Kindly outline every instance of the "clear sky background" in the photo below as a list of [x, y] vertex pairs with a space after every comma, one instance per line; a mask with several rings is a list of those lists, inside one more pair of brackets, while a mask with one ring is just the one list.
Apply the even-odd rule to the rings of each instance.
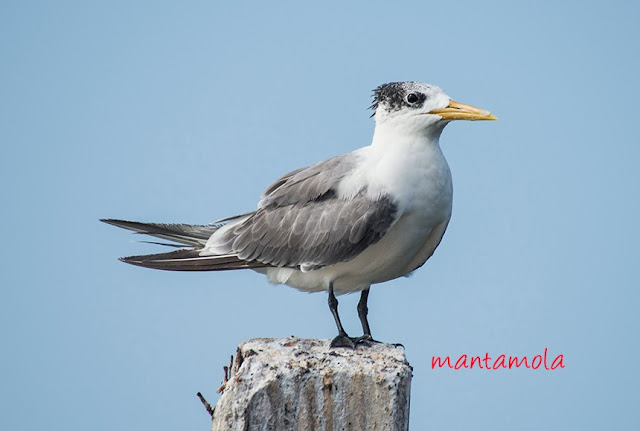
[[[199, 391], [215, 403], [223, 367], [239, 342], [254, 337], [333, 338], [335, 328], [323, 294], [304, 294], [283, 286], [271, 286], [258, 273], [169, 273], [132, 267], [116, 261], [119, 256], [159, 251], [127, 232], [97, 222], [105, 217], [150, 221], [204, 223], [255, 208], [261, 190], [284, 172], [369, 144], [374, 126], [368, 108], [372, 89], [385, 81], [418, 80], [442, 86], [455, 100], [491, 110], [501, 121], [481, 123], [460, 122], [449, 125], [440, 140], [454, 177], [454, 214], [444, 239], [432, 259], [413, 276], [372, 287], [369, 316], [376, 339], [403, 343], [413, 368], [411, 418], [412, 430], [565, 430], [638, 429], [639, 333], [638, 302], [640, 143], [637, 135], [640, 106], [639, 8], [632, 2], [444, 2], [275, 2], [3, 1], [0, 5], [0, 184], [1, 195], [0, 430], [207, 430], [210, 420], [195, 394]], [[565, 370], [442, 371], [430, 369], [432, 355], [537, 355], [547, 347], [550, 355], [564, 354]], [[356, 295], [340, 297], [346, 329], [357, 334]]]

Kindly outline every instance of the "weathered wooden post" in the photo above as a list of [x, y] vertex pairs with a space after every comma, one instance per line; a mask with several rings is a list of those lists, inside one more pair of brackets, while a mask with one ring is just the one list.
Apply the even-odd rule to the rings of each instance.
[[412, 370], [402, 349], [388, 344], [376, 343], [369, 347], [329, 349], [329, 340], [299, 339], [294, 337], [281, 339], [253, 339], [243, 342], [239, 347], [222, 394], [213, 412], [212, 431], [302, 430], [306, 431], [355, 430], [378, 430], [401, 431], [408, 430], [409, 416], [410, 385]]

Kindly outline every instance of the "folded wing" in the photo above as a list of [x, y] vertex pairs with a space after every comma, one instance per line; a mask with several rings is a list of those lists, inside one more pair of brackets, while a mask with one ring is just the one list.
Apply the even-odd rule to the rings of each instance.
[[143, 223], [109, 219], [103, 221], [126, 229], [174, 241], [192, 248], [166, 253], [122, 258], [125, 262], [140, 266], [168, 270], [205, 271], [273, 267], [288, 267], [308, 271], [351, 260], [382, 238], [397, 220], [397, 205], [386, 195], [371, 198], [364, 187], [354, 196], [343, 198], [337, 194], [340, 181], [347, 181], [358, 165], [358, 156], [351, 152], [286, 174], [265, 190], [256, 211], [221, 220], [221, 225], [209, 226]]
[[368, 247], [379, 241], [396, 221], [397, 207], [388, 196], [381, 196], [375, 199], [369, 198], [364, 188], [355, 196], [345, 199], [337, 195], [337, 186], [350, 175], [357, 166], [357, 156], [352, 153], [326, 160], [310, 167], [288, 173], [264, 191], [258, 210], [242, 221], [218, 232], [209, 241], [202, 254], [235, 254], [242, 260], [262, 263], [270, 266], [298, 268], [305, 271], [351, 260]]

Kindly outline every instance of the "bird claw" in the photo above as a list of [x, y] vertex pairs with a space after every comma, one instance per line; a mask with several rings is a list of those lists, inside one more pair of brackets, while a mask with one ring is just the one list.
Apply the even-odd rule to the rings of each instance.
[[371, 335], [366, 335], [366, 334], [360, 337], [354, 338], [354, 341], [356, 345], [364, 345], [368, 347], [375, 343], [382, 343], [378, 341], [373, 339]]
[[349, 337], [345, 334], [339, 334], [339, 335], [335, 337], [332, 341], [330, 345], [330, 348], [334, 348], [343, 347], [348, 348], [355, 349], [355, 345], [354, 340], [353, 338]]
[[330, 348], [342, 347], [355, 349], [357, 346], [361, 346], [371, 347], [375, 343], [382, 343], [376, 340], [375, 340], [369, 335], [364, 335], [360, 337], [350, 337], [345, 334], [340, 334], [334, 338], [330, 344]]

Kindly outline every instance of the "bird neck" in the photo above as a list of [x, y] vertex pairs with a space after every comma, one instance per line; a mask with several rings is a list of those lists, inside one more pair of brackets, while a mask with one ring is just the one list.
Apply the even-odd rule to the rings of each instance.
[[441, 121], [426, 128], [418, 126], [417, 121], [415, 125], [404, 121], [400, 124], [389, 121], [376, 125], [371, 145], [375, 151], [390, 152], [401, 152], [410, 154], [415, 151], [421, 149], [435, 149], [439, 150], [439, 139], [446, 123]]
[[368, 160], [369, 171], [374, 173], [374, 178], [369, 178], [369, 183], [379, 183], [379, 188], [372, 190], [381, 193], [392, 187], [395, 195], [404, 194], [413, 196], [417, 189], [423, 189], [424, 185], [433, 182], [439, 184], [443, 178], [445, 183], [449, 175], [449, 169], [439, 144], [439, 138], [444, 125], [434, 125], [430, 128], [412, 129], [404, 121], [402, 127], [389, 127], [388, 123], [376, 126]]

